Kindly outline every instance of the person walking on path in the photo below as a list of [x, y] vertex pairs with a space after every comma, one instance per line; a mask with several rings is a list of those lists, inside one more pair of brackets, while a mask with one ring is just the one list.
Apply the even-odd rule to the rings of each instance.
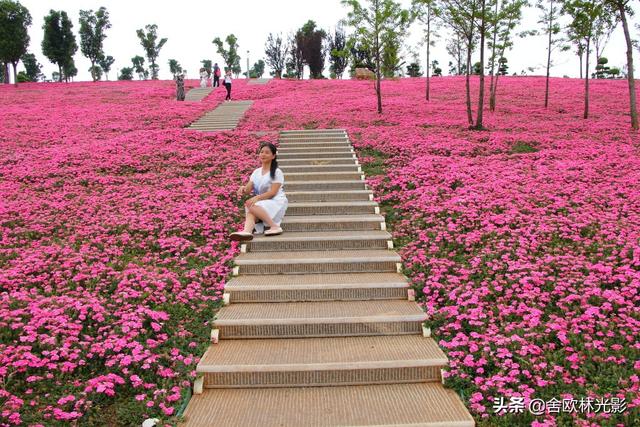
[[215, 63], [213, 69], [213, 76], [212, 87], [218, 87], [220, 86], [220, 82], [221, 70], [217, 63]]
[[231, 71], [232, 70], [228, 69], [224, 77], [224, 85], [227, 91], [227, 94], [225, 100], [231, 100], [231, 92], [232, 80], [231, 75], [232, 77]]
[[208, 74], [205, 68], [200, 68], [200, 87], [202, 88], [206, 88], [207, 86]]
[[[256, 194], [245, 202], [245, 210], [246, 218], [243, 230], [231, 234], [229, 239], [237, 241], [249, 241], [253, 239], [253, 231], [260, 235], [263, 231], [265, 236], [279, 235], [283, 232], [280, 224], [285, 214], [288, 204], [288, 200], [284, 191], [284, 174], [278, 166], [276, 147], [270, 143], [262, 143], [258, 155], [262, 166], [254, 170], [247, 184], [240, 186], [237, 193], [239, 197], [253, 193]], [[265, 225], [270, 228], [264, 232]]]

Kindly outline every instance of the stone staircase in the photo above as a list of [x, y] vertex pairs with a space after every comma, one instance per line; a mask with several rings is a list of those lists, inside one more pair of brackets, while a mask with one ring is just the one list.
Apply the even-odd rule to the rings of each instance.
[[213, 110], [208, 112], [189, 126], [190, 130], [211, 131], [230, 130], [235, 129], [247, 110], [251, 107], [254, 101], [246, 100], [244, 101], [231, 101], [221, 103], [218, 107]]
[[385, 220], [366, 185], [358, 162], [344, 130], [283, 131], [280, 136], [279, 163], [285, 175], [285, 191], [289, 199], [289, 207], [282, 226], [286, 233], [271, 237], [259, 236], [241, 247], [241, 253], [236, 259], [232, 279], [226, 284], [224, 305], [215, 319], [211, 345], [198, 365], [194, 394], [184, 414], [186, 426], [430, 426], [474, 426], [474, 421], [455, 392], [442, 386], [441, 369], [447, 365], [447, 359], [423, 325], [426, 315], [413, 300], [406, 278], [400, 274], [400, 257], [393, 250], [391, 235], [386, 231]]
[[189, 90], [185, 95], [185, 101], [200, 101], [206, 97], [212, 92], [213, 88], [209, 87], [206, 88], [196, 87]]

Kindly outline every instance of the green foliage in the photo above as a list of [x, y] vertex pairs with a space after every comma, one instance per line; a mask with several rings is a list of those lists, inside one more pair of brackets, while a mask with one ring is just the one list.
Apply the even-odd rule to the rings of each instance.
[[228, 69], [230, 69], [235, 75], [239, 74], [241, 70], [240, 63], [241, 58], [238, 53], [238, 40], [234, 34], [229, 34], [225, 40], [228, 46], [228, 49], [225, 49], [222, 41], [218, 36], [211, 42], [217, 47], [217, 51], [224, 59]]
[[280, 34], [274, 36], [271, 32], [267, 39], [265, 46], [266, 63], [273, 69], [272, 75], [276, 78], [281, 78], [283, 71], [285, 68], [285, 64], [288, 51], [288, 47]]
[[[401, 44], [401, 37], [405, 34], [411, 22], [409, 11], [403, 9], [400, 4], [392, 0], [367, 0], [364, 7], [356, 0], [342, 0], [342, 4], [350, 8], [345, 22], [355, 30], [354, 38], [371, 51], [370, 56], [375, 63], [377, 107], [378, 113], [382, 114], [382, 98], [380, 84], [383, 56], [387, 44], [394, 43]], [[390, 53], [387, 58], [393, 58]], [[389, 48], [387, 54], [392, 52]]]
[[310, 70], [310, 78], [314, 79], [323, 78], [322, 73], [324, 66], [324, 59], [325, 53], [323, 47], [323, 42], [326, 37], [326, 32], [321, 29], [317, 29], [315, 21], [309, 20], [300, 28], [296, 34], [296, 36], [300, 41], [303, 62], [308, 65]]
[[503, 57], [501, 57], [498, 61], [498, 70], [497, 74], [503, 76], [507, 75], [508, 73], [508, 69], [509, 67], [507, 62], [508, 62], [507, 58]]
[[330, 67], [329, 67], [331, 74], [337, 78], [341, 78], [346, 68], [349, 58], [349, 50], [347, 44], [347, 39], [346, 34], [342, 26], [338, 25], [333, 34], [328, 34], [328, 46]]
[[519, 154], [530, 153], [539, 151], [535, 144], [525, 141], [516, 141], [514, 145], [513, 145], [511, 149], [511, 153], [515, 154]]
[[[207, 71], [208, 76], [211, 76], [212, 72], [212, 61], [207, 59], [203, 59], [205, 60], [201, 60], [202, 67], [205, 68], [206, 73]], [[178, 74], [171, 71], [174, 76], [174, 78], [176, 74]], [[180, 66], [180, 71], [181, 73], [182, 69]], [[171, 59], [170, 62], [172, 61]]]
[[161, 49], [167, 41], [167, 38], [163, 38], [158, 41], [157, 28], [159, 27], [155, 24], [145, 26], [146, 32], [139, 28], [136, 33], [145, 52], [150, 65], [151, 77], [154, 81], [158, 79], [159, 66], [156, 64], [156, 60], [159, 55]]
[[411, 77], [419, 77], [423, 75], [420, 65], [418, 62], [411, 62], [407, 67], [407, 74]]
[[388, 31], [383, 34], [381, 39], [383, 42], [384, 47], [382, 53], [381, 71], [383, 76], [387, 78], [395, 77], [399, 72], [404, 64], [401, 57], [400, 52], [401, 47], [398, 33]]
[[288, 43], [288, 51], [289, 55], [285, 61], [286, 67], [286, 73], [284, 77], [301, 79], [303, 75], [304, 61], [302, 53], [302, 35], [299, 33], [290, 34]]
[[92, 65], [90, 69], [93, 81], [101, 79], [96, 72], [100, 68], [100, 76], [103, 70], [100, 67], [96, 67], [96, 64], [101, 57], [104, 57], [103, 46], [103, 42], [106, 37], [105, 30], [111, 27], [109, 19], [109, 15], [105, 7], [101, 7], [95, 14], [93, 10], [80, 10], [80, 16], [79, 20], [80, 24], [80, 46], [82, 54], [89, 59]]
[[125, 67], [121, 69], [120, 74], [118, 77], [118, 80], [131, 80], [133, 79], [133, 75], [134, 69], [131, 67]]
[[149, 71], [144, 68], [144, 58], [140, 56], [137, 55], [131, 59], [133, 66], [134, 71], [137, 73], [140, 80], [144, 79], [146, 80], [147, 79], [149, 74], [148, 72]]
[[107, 81], [108, 79], [108, 74], [111, 68], [111, 67], [115, 61], [113, 57], [109, 55], [106, 56], [102, 55], [98, 58], [98, 64], [104, 72]]
[[45, 16], [43, 25], [44, 35], [42, 43], [42, 50], [44, 55], [53, 63], [57, 65], [59, 69], [58, 76], [59, 81], [66, 80], [78, 73], [73, 62], [73, 56], [78, 48], [75, 37], [72, 31], [73, 26], [65, 11], [58, 11], [50, 10], [49, 15]]
[[98, 65], [91, 66], [88, 70], [91, 74], [94, 82], [95, 81], [101, 80], [103, 72], [102, 68]]
[[[261, 78], [264, 73], [265, 69], [265, 63], [261, 58], [258, 62], [254, 63], [253, 67], [249, 70], [249, 77], [252, 78]], [[246, 77], [247, 73], [247, 72], [243, 73]]]
[[25, 68], [25, 75], [27, 79], [26, 81], [35, 82], [39, 81], [44, 79], [44, 75], [42, 74], [41, 69], [42, 65], [38, 62], [34, 54], [30, 53], [25, 53], [21, 59]]
[[[176, 78], [178, 74], [182, 73], [183, 70], [181, 66], [177, 60], [173, 59], [169, 59], [168, 63], [170, 71], [173, 76], [174, 80]], [[209, 61], [209, 66], [211, 66], [211, 61]]]
[[[28, 27], [32, 24], [32, 19], [28, 10], [18, 2], [14, 2], [9, 0], [0, 0], [0, 62], [13, 64], [15, 72], [16, 65], [20, 59], [27, 51], [30, 39], [28, 33]], [[8, 83], [8, 73], [5, 77]], [[7, 71], [3, 69], [3, 74]]]
[[439, 66], [439, 62], [437, 60], [433, 60], [431, 63], [431, 65], [432, 73], [431, 71], [432, 76], [441, 77], [442, 75], [442, 70]]

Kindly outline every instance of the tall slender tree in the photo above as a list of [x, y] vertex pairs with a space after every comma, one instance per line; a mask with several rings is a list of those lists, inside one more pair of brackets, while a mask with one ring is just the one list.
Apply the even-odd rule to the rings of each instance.
[[464, 41], [464, 46], [466, 57], [464, 70], [465, 74], [465, 85], [466, 105], [467, 119], [470, 127], [474, 127], [474, 122], [471, 103], [470, 82], [470, 74], [472, 70], [471, 58], [479, 36], [480, 30], [478, 19], [478, 15], [481, 8], [481, 0], [450, 0], [443, 3], [442, 10], [442, 16], [444, 21], [451, 29], [454, 33], [459, 35]]
[[491, 50], [490, 63], [490, 110], [495, 111], [496, 105], [498, 78], [500, 74], [495, 71], [499, 64], [499, 60], [503, 58], [507, 50], [513, 46], [513, 32], [516, 26], [520, 23], [522, 16], [522, 10], [527, 4], [527, 0], [496, 0], [494, 4], [494, 11], [491, 16], [492, 38], [488, 46]]
[[596, 31], [595, 24], [604, 14], [609, 14], [612, 12], [610, 3], [605, 3], [600, 0], [566, 0], [563, 5], [563, 8], [572, 19], [568, 29], [568, 33], [571, 41], [578, 45], [581, 44], [584, 46], [584, 52], [586, 56], [585, 72], [584, 109], [583, 118], [589, 118], [589, 64], [593, 38]]
[[66, 12], [50, 10], [49, 15], [45, 16], [43, 25], [44, 35], [42, 43], [42, 50], [44, 55], [53, 63], [57, 65], [59, 70], [57, 75], [60, 83], [64, 77], [67, 82], [69, 77], [73, 77], [73, 69], [77, 73], [73, 60], [73, 56], [78, 49], [75, 36], [72, 31], [73, 25]]
[[293, 78], [302, 79], [303, 76], [304, 62], [302, 51], [303, 51], [303, 43], [302, 36], [300, 32], [289, 34], [288, 47], [289, 56], [286, 61], [286, 77]]
[[240, 73], [240, 60], [241, 58], [238, 53], [238, 40], [234, 34], [229, 34], [225, 40], [229, 48], [225, 50], [223, 42], [218, 36], [211, 42], [217, 47], [217, 51], [224, 59], [228, 69], [229, 69], [236, 75]]
[[101, 57], [104, 57], [103, 44], [106, 35], [105, 31], [112, 26], [109, 20], [109, 14], [105, 7], [101, 7], [96, 13], [92, 10], [80, 10], [80, 17], [79, 19], [80, 27], [79, 31], [80, 35], [80, 46], [82, 54], [90, 60], [91, 64], [91, 73], [93, 81], [99, 80], [97, 73], [102, 71], [97, 70], [96, 65]]
[[537, 0], [536, 7], [542, 12], [538, 22], [543, 28], [542, 32], [547, 38], [546, 78], [545, 83], [545, 96], [544, 107], [547, 108], [549, 103], [549, 94], [550, 72], [552, 65], [552, 52], [558, 48], [562, 51], [568, 50], [561, 32], [559, 21], [562, 12], [561, 5], [558, 0]]
[[322, 72], [324, 68], [325, 52], [323, 46], [323, 42], [326, 37], [326, 33], [323, 29], [318, 29], [315, 21], [309, 20], [299, 29], [296, 35], [301, 39], [302, 57], [305, 64], [309, 66], [310, 74], [310, 78], [314, 79], [318, 78], [322, 78]]
[[364, 42], [364, 45], [371, 49], [371, 56], [375, 63], [375, 74], [376, 78], [375, 87], [377, 98], [377, 112], [382, 115], [382, 98], [381, 89], [382, 67], [382, 57], [385, 45], [390, 40], [382, 36], [386, 33], [395, 33], [403, 36], [411, 21], [410, 12], [402, 8], [400, 4], [392, 0], [365, 0], [366, 8], [362, 6], [358, 0], [342, 0], [342, 4], [350, 8], [346, 22], [355, 29], [356, 37]]
[[633, 51], [633, 42], [630, 35], [629, 26], [627, 16], [631, 16], [634, 13], [630, 6], [631, 0], [606, 0], [618, 16], [618, 18], [622, 24], [626, 45], [627, 77], [629, 90], [630, 108], [631, 125], [634, 130], [639, 130], [639, 125], [634, 74]]
[[265, 44], [265, 50], [266, 62], [273, 71], [274, 78], [280, 79], [285, 68], [288, 49], [288, 47], [281, 34], [275, 34], [270, 33]]
[[170, 71], [174, 79], [182, 72], [182, 68], [178, 61], [174, 59], [169, 59], [168, 63]]
[[431, 47], [435, 45], [433, 38], [437, 37], [437, 31], [439, 26], [439, 22], [438, 18], [440, 14], [440, 8], [437, 0], [412, 0], [412, 10], [419, 22], [421, 22], [424, 26], [424, 31], [426, 50], [426, 61], [427, 65], [426, 70], [426, 86], [425, 97], [427, 101], [430, 100], [430, 57]]
[[347, 46], [347, 36], [342, 26], [338, 24], [333, 33], [328, 34], [328, 45], [330, 68], [330, 73], [338, 79], [341, 79], [348, 63], [349, 55], [349, 50]]
[[168, 39], [166, 38], [162, 38], [158, 41], [157, 28], [159, 27], [155, 24], [145, 26], [146, 32], [142, 29], [138, 29], [136, 33], [145, 52], [150, 65], [151, 75], [152, 80], [158, 80], [158, 75], [159, 67], [156, 62], [162, 47], [164, 46]]
[[[18, 85], [17, 70], [17, 65], [21, 58], [27, 51], [30, 39], [28, 33], [28, 28], [32, 22], [32, 18], [27, 8], [19, 3], [8, 0], [0, 0], [0, 62], [13, 65], [14, 83]], [[6, 75], [4, 80], [9, 84], [8, 67], [5, 67]]]

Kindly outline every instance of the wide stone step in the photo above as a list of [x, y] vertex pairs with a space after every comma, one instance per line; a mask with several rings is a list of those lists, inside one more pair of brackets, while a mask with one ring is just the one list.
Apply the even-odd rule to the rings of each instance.
[[372, 201], [340, 201], [336, 202], [303, 202], [289, 203], [286, 214], [299, 216], [304, 215], [351, 215], [374, 214], [380, 214], [380, 209], [377, 203]]
[[300, 145], [322, 144], [331, 145], [337, 144], [340, 145], [345, 144], [350, 144], [349, 139], [345, 136], [326, 136], [322, 137], [300, 136], [293, 137], [280, 137], [278, 140], [279, 146]]
[[292, 148], [304, 148], [325, 149], [342, 148], [347, 147], [351, 148], [350, 143], [346, 140], [344, 141], [318, 141], [296, 142], [292, 142], [280, 141], [278, 147], [279, 149]]
[[337, 232], [290, 232], [275, 236], [267, 236], [261, 235], [256, 237], [245, 245], [249, 252], [279, 251], [336, 250], [359, 249], [388, 249], [391, 245], [392, 237], [387, 231], [339, 231]]
[[455, 391], [445, 388], [439, 383], [429, 383], [320, 387], [282, 388], [215, 389], [206, 389], [202, 394], [193, 396], [184, 415], [187, 427], [203, 427], [207, 426], [226, 427], [269, 427], [298, 426], [323, 427], [327, 426], [464, 427], [472, 427], [476, 424]]
[[314, 158], [317, 160], [324, 159], [339, 158], [343, 158], [348, 157], [351, 153], [354, 160], [355, 160], [356, 156], [350, 152], [345, 150], [338, 151], [334, 150], [320, 151], [310, 151], [304, 150], [300, 152], [281, 152], [281, 150], [278, 150], [278, 160], [283, 159], [301, 159]]
[[213, 328], [219, 329], [219, 337], [223, 339], [246, 339], [318, 337], [422, 334], [422, 323], [428, 318], [415, 302], [392, 300], [374, 300], [370, 301], [343, 301], [288, 303], [252, 303], [232, 304], [219, 309]]
[[284, 159], [278, 158], [278, 162], [280, 166], [316, 166], [339, 165], [357, 165], [359, 164], [356, 158], [355, 159], [352, 154], [345, 157], [320, 159], [314, 158], [304, 158]]
[[307, 165], [303, 166], [279, 165], [280, 169], [286, 174], [290, 173], [311, 172], [357, 172], [361, 173], [361, 166], [351, 163], [352, 164], [334, 165]]
[[328, 386], [345, 385], [403, 383], [441, 381], [440, 370], [447, 366], [448, 361], [445, 355], [431, 338], [425, 338], [419, 335], [402, 335], [396, 336], [339, 337], [317, 338], [242, 340], [224, 340], [210, 346], [197, 367], [197, 373], [204, 375], [204, 388], [285, 387]]
[[231, 303], [248, 302], [292, 302], [315, 301], [356, 300], [389, 299], [407, 299], [408, 281], [403, 275], [396, 273], [347, 273], [345, 274], [267, 275], [250, 275], [234, 277], [225, 285], [225, 292], [229, 295]]
[[364, 181], [364, 175], [360, 172], [349, 172], [340, 171], [336, 172], [297, 172], [287, 173], [285, 178], [294, 182], [305, 181], [313, 181], [350, 180], [357, 180], [359, 179]]
[[385, 218], [380, 215], [357, 215], [323, 216], [311, 215], [313, 216], [285, 216], [281, 224], [281, 226], [285, 232], [292, 232], [339, 231], [372, 230], [386, 230]]
[[327, 134], [346, 133], [346, 129], [337, 129], [332, 128], [328, 129], [304, 129], [284, 130], [280, 131], [280, 135], [284, 136], [286, 135], [303, 134], [301, 135], [318, 134]]
[[285, 154], [299, 153], [316, 152], [341, 152], [348, 155], [355, 150], [349, 145], [340, 145], [328, 147], [278, 147], [278, 155]]
[[304, 181], [288, 181], [285, 176], [285, 184], [286, 191], [326, 191], [349, 190], [367, 190], [365, 182], [361, 179], [353, 180], [332, 180], [312, 181], [308, 180]]
[[316, 251], [252, 252], [240, 254], [235, 260], [234, 275], [245, 274], [258, 274], [262, 275], [275, 274], [337, 273], [358, 272], [399, 272], [401, 259], [397, 253], [387, 250], [373, 250]]
[[287, 197], [290, 203], [297, 202], [322, 201], [362, 201], [373, 200], [373, 192], [370, 190], [346, 190], [342, 191], [287, 191]]

